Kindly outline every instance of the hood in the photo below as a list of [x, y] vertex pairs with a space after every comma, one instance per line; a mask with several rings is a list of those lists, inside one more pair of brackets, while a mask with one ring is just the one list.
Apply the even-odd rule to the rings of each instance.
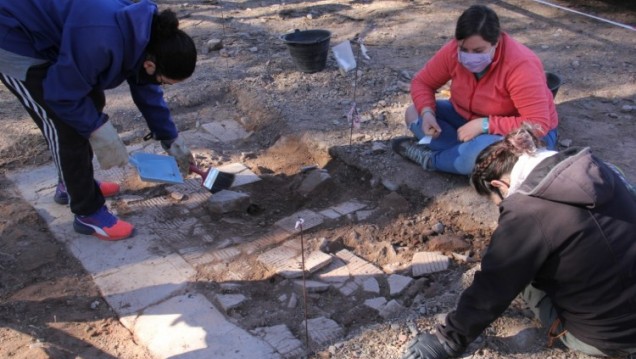
[[157, 6], [153, 3], [147, 0], [143, 0], [125, 7], [116, 13], [116, 20], [121, 31], [124, 44], [124, 55], [123, 64], [130, 65], [133, 67], [121, 70], [128, 71], [132, 71], [138, 69], [141, 65], [150, 37], [153, 14], [157, 12]]
[[615, 190], [616, 178], [611, 169], [600, 160], [593, 156], [589, 148], [572, 148], [547, 158], [537, 165], [518, 189], [517, 193], [528, 195], [552, 201], [564, 203], [576, 206], [584, 206], [590, 208], [603, 204], [612, 198]]

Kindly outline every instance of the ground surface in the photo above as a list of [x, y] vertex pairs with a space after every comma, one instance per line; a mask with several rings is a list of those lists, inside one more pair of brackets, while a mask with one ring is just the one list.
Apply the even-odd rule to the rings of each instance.
[[[196, 131], [202, 123], [231, 120], [254, 132], [246, 139], [193, 150], [204, 166], [241, 162], [264, 179], [247, 187], [254, 205], [248, 212], [213, 219], [207, 233], [215, 238], [246, 237], [303, 208], [322, 207], [352, 199], [363, 201], [374, 212], [365, 220], [348, 217], [307, 233], [307, 246], [333, 253], [345, 247], [381, 268], [398, 272], [414, 251], [431, 249], [470, 255], [471, 261], [454, 261], [448, 271], [423, 277], [398, 300], [408, 309], [392, 320], [385, 320], [367, 308], [343, 303], [335, 291], [309, 296], [309, 309], [337, 320], [346, 334], [336, 345], [314, 349], [316, 357], [355, 358], [397, 358], [415, 330], [429, 330], [441, 314], [451, 310], [460, 291], [461, 276], [475, 266], [494, 226], [495, 208], [473, 197], [463, 177], [425, 173], [383, 148], [389, 139], [405, 133], [401, 116], [409, 102], [408, 79], [453, 33], [455, 20], [467, 4], [463, 1], [189, 1], [158, 1], [178, 11], [183, 28], [193, 36], [200, 50], [199, 64], [195, 75], [184, 83], [166, 88], [166, 96], [180, 130]], [[0, 91], [0, 358], [150, 358], [117, 319], [79, 263], [49, 233], [45, 223], [17, 193], [4, 174], [50, 162], [49, 152], [36, 127], [5, 88]], [[635, 32], [529, 1], [513, 0], [488, 2], [499, 15], [504, 29], [538, 53], [548, 71], [558, 74], [564, 81], [556, 98], [560, 117], [560, 140], [563, 145], [592, 146], [596, 154], [621, 166], [630, 178], [636, 178], [636, 91]], [[470, 356], [484, 358], [580, 358], [584, 356], [544, 347], [543, 336], [521, 303], [515, 302], [502, 318], [493, 324], [471, 349]], [[324, 71], [309, 75], [296, 71], [289, 53], [278, 36], [294, 29], [329, 29], [332, 45], [361, 35], [371, 60], [359, 59], [359, 72], [342, 75], [331, 55]], [[248, 278], [253, 282], [247, 294], [259, 304], [227, 313], [249, 330], [266, 324], [285, 323], [301, 338], [297, 323], [303, 320], [303, 311], [276, 311], [281, 279], [255, 262]], [[128, 145], [140, 142], [147, 128], [122, 87], [108, 92], [107, 110]], [[636, 25], [636, 10], [619, 2], [561, 1], [557, 3], [624, 24]], [[333, 181], [306, 197], [297, 191], [304, 177], [303, 167], [315, 165], [328, 171]], [[203, 290], [228, 280], [217, 271], [201, 267], [196, 284]], [[144, 187], [130, 182], [124, 189], [126, 193], [150, 197], [166, 194], [162, 186]], [[351, 131], [346, 115], [354, 99], [362, 116], [361, 127]], [[210, 39], [223, 39], [223, 50], [207, 49]], [[440, 222], [446, 226], [445, 240], [431, 229]], [[116, 201], [112, 204], [125, 216], [125, 206]], [[518, 336], [521, 328], [535, 334]]]

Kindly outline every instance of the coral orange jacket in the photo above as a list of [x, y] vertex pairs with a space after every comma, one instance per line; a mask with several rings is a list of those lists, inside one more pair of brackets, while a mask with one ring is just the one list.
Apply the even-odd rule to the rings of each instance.
[[542, 136], [558, 126], [558, 118], [551, 90], [547, 86], [546, 78], [543, 66], [538, 56], [527, 47], [511, 38], [507, 33], [502, 33], [489, 69], [481, 79], [477, 80], [475, 75], [467, 70], [458, 60], [458, 43], [454, 38], [441, 48], [414, 77], [411, 86], [411, 95], [415, 106], [419, 114], [426, 106], [435, 110], [435, 92], [450, 80], [451, 102], [458, 113], [467, 120], [485, 117], [489, 117], [489, 133], [503, 135], [517, 128], [525, 121], [540, 126]]

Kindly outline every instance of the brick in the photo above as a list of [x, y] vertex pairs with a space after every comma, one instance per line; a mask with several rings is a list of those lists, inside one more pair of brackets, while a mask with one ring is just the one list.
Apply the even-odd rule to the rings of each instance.
[[336, 253], [336, 256], [343, 260], [346, 263], [350, 273], [353, 277], [364, 276], [369, 276], [382, 275], [383, 271], [377, 267], [363, 259], [357, 256], [348, 250], [344, 249]]
[[419, 252], [414, 254], [412, 261], [412, 275], [416, 277], [436, 272], [442, 271], [447, 269], [449, 265], [449, 258], [442, 254], [438, 252]]

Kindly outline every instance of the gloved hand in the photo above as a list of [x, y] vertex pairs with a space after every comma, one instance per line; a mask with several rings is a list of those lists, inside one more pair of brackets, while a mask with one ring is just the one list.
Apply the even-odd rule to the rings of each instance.
[[434, 335], [427, 333], [421, 333], [416, 339], [409, 343], [405, 352], [402, 357], [402, 359], [446, 359], [451, 357], [450, 353], [445, 348], [444, 344]]
[[182, 137], [178, 137], [172, 140], [162, 140], [161, 143], [162, 147], [167, 153], [175, 158], [179, 167], [181, 173], [183, 177], [187, 176], [189, 172], [190, 163], [194, 162], [192, 154], [189, 149], [185, 144]]
[[121, 167], [125, 166], [128, 162], [128, 153], [124, 144], [118, 135], [117, 132], [110, 121], [106, 121], [103, 125], [91, 133], [89, 139], [93, 152], [97, 159], [101, 168], [105, 170], [116, 166]]

